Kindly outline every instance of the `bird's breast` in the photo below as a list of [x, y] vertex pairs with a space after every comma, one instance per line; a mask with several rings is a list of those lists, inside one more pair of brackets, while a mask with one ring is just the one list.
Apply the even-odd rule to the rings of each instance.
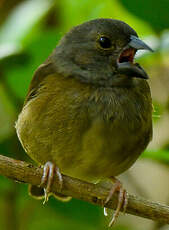
[[94, 92], [86, 103], [84, 104], [87, 118], [88, 125], [79, 136], [80, 150], [76, 153], [72, 152], [73, 163], [71, 167], [69, 160], [69, 166], [65, 168], [65, 172], [74, 176], [89, 180], [90, 177], [94, 179], [115, 176], [121, 173], [130, 167], [135, 161], [147, 145], [151, 138], [151, 103], [145, 100], [145, 96], [136, 91], [128, 94], [126, 90], [101, 89]]
[[74, 82], [70, 84], [68, 80], [62, 82], [56, 81], [55, 76], [52, 76], [43, 89], [42, 87], [39, 94], [28, 102], [24, 107], [18, 119], [16, 127], [18, 135], [23, 146], [28, 154], [38, 163], [43, 164], [48, 161], [52, 161], [60, 168], [61, 172], [71, 176], [87, 180], [95, 180], [120, 174], [131, 166], [145, 148], [151, 137], [151, 97], [149, 91], [143, 95], [139, 90], [119, 89], [116, 88], [112, 89], [94, 89], [91, 87], [86, 87], [82, 84]]

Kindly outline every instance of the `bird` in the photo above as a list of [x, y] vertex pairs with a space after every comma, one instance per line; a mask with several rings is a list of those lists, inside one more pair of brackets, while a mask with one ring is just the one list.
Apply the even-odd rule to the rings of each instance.
[[[19, 139], [26, 153], [36, 162], [43, 167], [43, 174], [40, 186], [45, 185], [44, 193], [46, 202], [51, 192], [51, 188], [55, 174], [58, 179], [58, 185], [61, 191], [63, 182], [62, 175], [63, 174], [93, 183], [99, 181], [108, 179], [112, 185], [110, 192], [105, 200], [105, 205], [118, 190], [119, 194], [119, 200], [116, 209], [109, 226], [113, 224], [117, 218], [121, 209], [126, 208], [128, 198], [127, 193], [122, 184], [116, 177], [131, 167], [140, 155], [145, 149], [152, 138], [152, 101], [150, 88], [148, 82], [148, 75], [140, 65], [134, 61], [135, 53], [141, 49], [153, 51], [147, 44], [140, 39], [134, 29], [124, 22], [119, 20], [106, 18], [98, 18], [84, 23], [74, 27], [62, 37], [59, 43], [44, 63], [39, 66], [35, 72], [29, 87], [28, 92], [22, 110], [19, 115], [16, 124], [16, 131]], [[31, 187], [29, 192], [38, 196], [39, 190]], [[69, 198], [57, 192], [56, 196], [64, 200]]]

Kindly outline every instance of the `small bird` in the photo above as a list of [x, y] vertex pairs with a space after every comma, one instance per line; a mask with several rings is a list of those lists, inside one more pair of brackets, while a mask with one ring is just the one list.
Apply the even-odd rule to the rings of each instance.
[[[38, 67], [33, 77], [21, 112], [16, 123], [17, 134], [20, 141], [27, 154], [40, 165], [44, 165], [42, 181], [41, 185], [46, 185], [45, 194], [45, 200], [48, 199], [55, 174], [57, 176], [61, 192], [62, 186], [62, 178], [61, 173], [87, 181], [94, 182], [101, 180], [108, 179], [112, 182], [112, 188], [104, 203], [106, 203], [110, 200], [115, 191], [119, 191], [119, 199], [116, 210], [109, 225], [111, 226], [117, 218], [121, 208], [126, 208], [127, 204], [127, 193], [119, 180], [114, 177], [117, 176], [132, 166], [132, 165], [145, 149], [152, 137], [152, 102], [150, 89], [147, 82], [148, 76], [141, 66], [137, 63], [134, 63], [134, 57], [137, 51], [141, 49], [152, 51], [152, 49], [142, 41], [138, 37], [137, 33], [128, 25], [120, 20], [106, 19], [101, 18], [86, 22], [71, 29], [61, 40], [58, 45], [44, 63]], [[29, 192], [36, 196], [43, 195], [38, 188], [31, 187]], [[59, 193], [56, 196], [66, 200], [69, 198]]]

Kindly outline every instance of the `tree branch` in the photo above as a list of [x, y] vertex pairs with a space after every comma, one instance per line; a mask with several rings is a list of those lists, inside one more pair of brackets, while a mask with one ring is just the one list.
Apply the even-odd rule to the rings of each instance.
[[[104, 200], [109, 192], [108, 188], [106, 188], [98, 184], [93, 184], [63, 175], [63, 187], [61, 192], [66, 195], [79, 199], [89, 202], [93, 204], [102, 206]], [[20, 182], [27, 183], [34, 185], [40, 185], [41, 179], [43, 173], [43, 169], [33, 166], [32, 164], [17, 160], [16, 160], [0, 155], [0, 174], [7, 177]], [[169, 225], [169, 206], [164, 205], [146, 200], [132, 195], [129, 195], [128, 201], [128, 205], [126, 210], [126, 214], [127, 213], [146, 218], [161, 222]], [[114, 197], [110, 200], [106, 206], [107, 207], [112, 209], [116, 208], [117, 202], [117, 192]], [[57, 177], [53, 184], [52, 191], [55, 192], [59, 192], [59, 187], [57, 183]]]

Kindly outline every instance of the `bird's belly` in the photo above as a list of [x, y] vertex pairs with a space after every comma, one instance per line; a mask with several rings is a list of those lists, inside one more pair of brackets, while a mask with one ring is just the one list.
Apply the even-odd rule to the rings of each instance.
[[[32, 116], [32, 109], [26, 107], [20, 115], [16, 127], [19, 138], [25, 150], [31, 157], [33, 159], [40, 164], [44, 164], [48, 161], [54, 162], [60, 169], [62, 173], [78, 178], [91, 181], [118, 175], [128, 169], [135, 161], [147, 145], [150, 139], [149, 135], [150, 131], [150, 127], [146, 124], [142, 125], [135, 125], [135, 119], [131, 119], [131, 121], [127, 122], [119, 120], [115, 121], [105, 120], [102, 118], [97, 118], [92, 121], [91, 124], [86, 125], [86, 123], [90, 123], [85, 113], [83, 114], [78, 113], [79, 119], [67, 119], [63, 122], [57, 123], [53, 115], [49, 121], [49, 115], [48, 116], [43, 113], [37, 113], [37, 116]], [[79, 120], [83, 120], [83, 122], [79, 122]]]
[[79, 148], [77, 152], [75, 147], [71, 153], [68, 149], [66, 150], [70, 153], [67, 155], [64, 148], [65, 155], [63, 160], [58, 160], [57, 155], [55, 160], [58, 164], [62, 172], [68, 175], [89, 181], [92, 181], [118, 175], [126, 170], [133, 164], [145, 147], [144, 141], [145, 142], [143, 133], [137, 134], [137, 136], [133, 129], [132, 133], [128, 128], [121, 127], [120, 123], [117, 125], [105, 124], [104, 122], [96, 121], [85, 133], [77, 143], [81, 143]]

